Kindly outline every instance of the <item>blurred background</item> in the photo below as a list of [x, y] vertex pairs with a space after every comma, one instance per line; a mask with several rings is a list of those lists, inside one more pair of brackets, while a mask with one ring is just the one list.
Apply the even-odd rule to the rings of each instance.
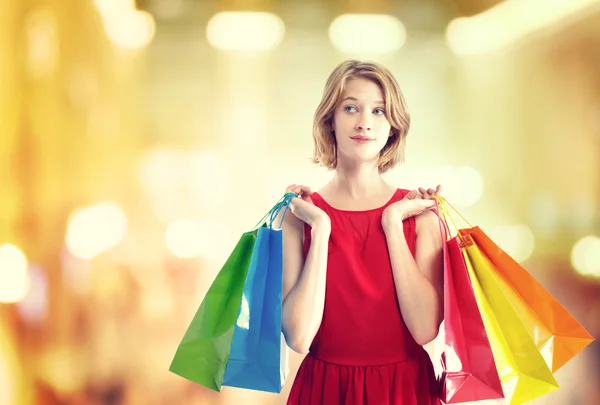
[[[385, 176], [401, 188], [443, 184], [445, 196], [472, 222], [479, 225], [542, 282], [593, 335], [600, 335], [600, 0], [43, 0], [1, 0], [0, 19], [0, 405], [284, 404], [301, 357], [292, 353], [288, 381], [281, 395], [225, 388], [220, 395], [167, 372], [172, 356], [208, 287], [242, 233], [252, 227], [292, 183], [307, 184], [317, 191], [332, 174], [310, 164], [312, 118], [328, 74], [341, 60], [356, 58], [381, 62], [395, 74], [405, 94], [413, 122], [407, 141], [406, 163]], [[559, 405], [600, 405], [600, 350], [595, 342], [557, 373], [560, 389], [531, 403]], [[439, 369], [439, 339], [427, 347]]]

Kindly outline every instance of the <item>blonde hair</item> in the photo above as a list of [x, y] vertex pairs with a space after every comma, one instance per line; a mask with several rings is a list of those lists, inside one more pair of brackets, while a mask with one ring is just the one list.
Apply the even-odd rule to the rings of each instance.
[[397, 82], [391, 73], [385, 67], [373, 62], [363, 62], [356, 60], [347, 60], [336, 67], [330, 75], [326, 83], [321, 101], [315, 112], [313, 126], [314, 152], [312, 162], [331, 169], [335, 169], [337, 165], [337, 156], [335, 136], [332, 127], [333, 114], [339, 103], [347, 81], [356, 78], [361, 78], [373, 81], [380, 86], [383, 94], [386, 110], [386, 117], [391, 127], [391, 135], [380, 154], [379, 163], [379, 172], [383, 173], [404, 161], [404, 151], [405, 139], [410, 126], [410, 116], [403, 95]]

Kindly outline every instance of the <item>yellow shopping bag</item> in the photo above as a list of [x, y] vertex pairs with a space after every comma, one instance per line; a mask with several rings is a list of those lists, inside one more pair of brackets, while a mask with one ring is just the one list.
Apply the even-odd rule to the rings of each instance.
[[477, 301], [490, 342], [505, 396], [508, 405], [519, 405], [553, 391], [558, 388], [558, 384], [519, 315], [512, 306], [501, 285], [502, 281], [494, 269], [492, 264], [481, 252], [469, 235], [459, 232], [464, 245], [463, 252]]

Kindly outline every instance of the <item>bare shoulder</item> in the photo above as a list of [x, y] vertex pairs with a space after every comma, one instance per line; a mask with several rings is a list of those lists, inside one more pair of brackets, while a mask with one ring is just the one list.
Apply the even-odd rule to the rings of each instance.
[[416, 217], [416, 229], [417, 233], [422, 232], [435, 232], [440, 233], [441, 228], [440, 223], [440, 219], [436, 213], [428, 209]]
[[279, 213], [275, 221], [278, 223], [281, 221], [281, 217], [285, 214], [285, 218], [284, 216], [283, 221], [282, 228], [285, 229], [294, 230], [299, 231], [303, 229], [304, 223], [300, 220], [291, 212], [291, 208], [288, 208], [287, 211], [284, 209]]

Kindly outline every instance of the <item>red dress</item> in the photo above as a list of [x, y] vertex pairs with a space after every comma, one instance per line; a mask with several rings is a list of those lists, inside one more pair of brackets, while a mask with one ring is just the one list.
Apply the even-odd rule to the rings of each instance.
[[[329, 243], [326, 292], [323, 319], [309, 351], [299, 369], [287, 402], [292, 405], [442, 405], [437, 395], [437, 385], [431, 361], [426, 351], [414, 341], [403, 320], [398, 304], [385, 235], [381, 223], [382, 212], [390, 204], [403, 198], [409, 190], [398, 189], [392, 198], [383, 207], [364, 211], [347, 211], [336, 209], [327, 204], [318, 193], [311, 194], [314, 204], [324, 210], [331, 219], [332, 229]], [[404, 232], [410, 249], [414, 257], [416, 241], [415, 217], [404, 221]], [[305, 226], [305, 256], [310, 246], [310, 227]]]

